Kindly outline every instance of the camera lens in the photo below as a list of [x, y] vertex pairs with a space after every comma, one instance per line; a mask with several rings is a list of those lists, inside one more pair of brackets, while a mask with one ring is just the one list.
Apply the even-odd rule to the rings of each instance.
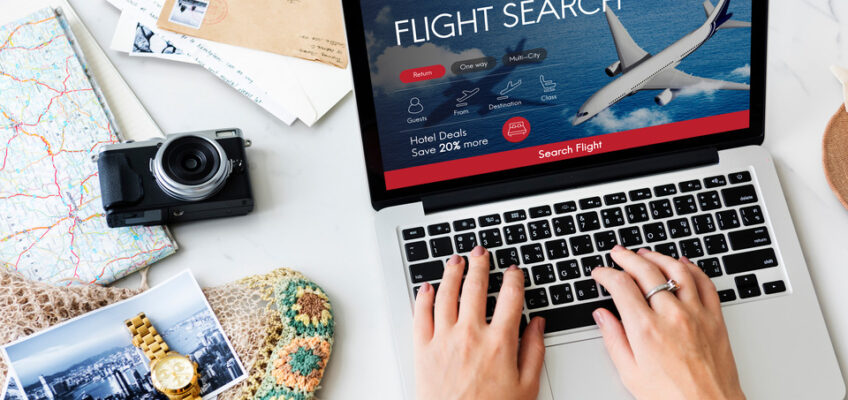
[[186, 201], [197, 201], [205, 199], [215, 194], [224, 184], [231, 171], [231, 164], [226, 158], [226, 153], [217, 141], [201, 136], [186, 134], [168, 138], [157, 151], [152, 168], [157, 182], [164, 191], [175, 198]]

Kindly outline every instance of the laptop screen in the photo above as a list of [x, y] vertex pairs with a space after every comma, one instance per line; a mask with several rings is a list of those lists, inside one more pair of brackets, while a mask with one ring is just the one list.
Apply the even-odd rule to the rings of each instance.
[[361, 2], [379, 140], [387, 191], [398, 189], [748, 128], [750, 124], [751, 30], [751, 0], [598, 0], [432, 1], [370, 0]]

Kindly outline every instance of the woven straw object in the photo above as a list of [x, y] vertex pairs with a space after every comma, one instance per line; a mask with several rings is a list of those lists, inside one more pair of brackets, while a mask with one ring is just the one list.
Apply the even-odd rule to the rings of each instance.
[[[278, 269], [266, 275], [254, 276], [219, 287], [204, 289], [204, 293], [249, 375], [248, 379], [218, 395], [219, 400], [249, 399], [254, 400], [286, 399], [301, 400], [312, 399], [320, 384], [333, 344], [334, 321], [330, 301], [322, 289], [298, 272], [287, 269]], [[142, 291], [136, 290], [90, 286], [58, 287], [31, 281], [8, 269], [0, 268], [0, 343], [8, 343], [96, 309], [132, 297]], [[0, 359], [0, 382], [4, 381], [8, 371], [4, 361]]]
[[840, 106], [830, 121], [825, 131], [823, 142], [823, 163], [826, 177], [832, 189], [845, 208], [848, 208], [848, 112], [846, 112], [846, 106]]

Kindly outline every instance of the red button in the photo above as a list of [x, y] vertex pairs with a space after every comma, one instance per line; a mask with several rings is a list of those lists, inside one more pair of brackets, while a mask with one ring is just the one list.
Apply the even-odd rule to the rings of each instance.
[[531, 127], [529, 121], [522, 117], [513, 117], [505, 122], [502, 128], [502, 134], [507, 141], [514, 143], [520, 142], [526, 139], [529, 135]]
[[432, 65], [432, 66], [403, 70], [400, 75], [400, 80], [404, 83], [409, 83], [440, 78], [444, 76], [446, 72], [446, 68], [442, 65]]

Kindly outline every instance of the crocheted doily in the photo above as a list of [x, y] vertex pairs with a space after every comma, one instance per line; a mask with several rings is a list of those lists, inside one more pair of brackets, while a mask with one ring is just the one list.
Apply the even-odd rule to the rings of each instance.
[[[334, 323], [331, 302], [321, 288], [298, 272], [287, 269], [277, 269], [266, 275], [253, 276], [219, 287], [204, 289], [205, 295], [249, 374], [250, 378], [218, 395], [219, 400], [250, 399], [260, 400], [283, 399], [303, 400], [312, 399], [321, 382], [333, 345]], [[8, 343], [82, 314], [138, 294], [140, 290], [86, 286], [58, 287], [31, 281], [12, 271], [0, 268], [0, 343]], [[0, 359], [0, 382], [4, 381], [8, 371], [4, 361]]]

